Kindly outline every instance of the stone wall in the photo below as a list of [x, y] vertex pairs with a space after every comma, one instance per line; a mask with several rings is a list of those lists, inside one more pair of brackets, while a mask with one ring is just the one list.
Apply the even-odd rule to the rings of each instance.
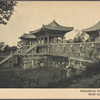
[[50, 52], [50, 53], [57, 54], [67, 55], [72, 56], [79, 56], [83, 57], [96, 58], [100, 58], [100, 43], [96, 42], [84, 42], [82, 43], [75, 43], [61, 44], [60, 45], [58, 44], [51, 45], [50, 50], [49, 48]]

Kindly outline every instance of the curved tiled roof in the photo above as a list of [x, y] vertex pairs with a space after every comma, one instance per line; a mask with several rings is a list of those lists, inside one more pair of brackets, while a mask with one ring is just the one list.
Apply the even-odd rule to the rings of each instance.
[[93, 26], [86, 29], [83, 29], [82, 32], [87, 32], [85, 33], [89, 32], [96, 31], [100, 29], [100, 20], [98, 23]]
[[50, 24], [46, 25], [44, 25], [39, 29], [35, 31], [30, 31], [30, 34], [34, 34], [34, 35], [38, 33], [41, 33], [46, 30], [58, 31], [62, 31], [67, 33], [68, 32], [73, 30], [75, 28], [71, 27], [67, 27], [59, 25], [54, 19]]
[[24, 33], [23, 36], [19, 37], [21, 39], [35, 39], [37, 38], [33, 35], [28, 34]]

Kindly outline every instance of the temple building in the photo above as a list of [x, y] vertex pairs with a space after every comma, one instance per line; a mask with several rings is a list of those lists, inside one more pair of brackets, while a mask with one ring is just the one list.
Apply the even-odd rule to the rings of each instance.
[[[88, 29], [83, 29], [82, 32], [84, 32], [88, 34], [90, 38], [90, 41], [94, 41], [98, 40], [98, 39], [100, 36], [100, 20], [99, 22], [91, 27], [87, 28]], [[99, 40], [100, 42], [100, 39]]]

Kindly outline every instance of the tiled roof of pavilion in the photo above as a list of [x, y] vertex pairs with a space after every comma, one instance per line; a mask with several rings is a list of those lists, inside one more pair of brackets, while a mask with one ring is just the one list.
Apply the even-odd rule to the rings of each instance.
[[24, 33], [23, 36], [19, 37], [21, 39], [35, 39], [37, 38], [33, 35], [28, 34]]
[[44, 25], [39, 29], [35, 31], [30, 31], [30, 34], [34, 34], [34, 35], [38, 33], [40, 33], [46, 30], [57, 31], [61, 31], [66, 33], [71, 31], [75, 28], [71, 27], [67, 27], [59, 25], [54, 19], [50, 24], [46, 25]]
[[96, 31], [100, 29], [100, 20], [99, 22], [91, 27], [87, 28], [88, 29], [83, 29], [82, 32], [87, 32], [85, 33], [89, 32]]

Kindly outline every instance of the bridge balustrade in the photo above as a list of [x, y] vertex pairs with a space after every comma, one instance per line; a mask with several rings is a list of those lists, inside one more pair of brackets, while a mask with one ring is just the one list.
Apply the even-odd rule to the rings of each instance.
[[49, 53], [59, 54], [73, 56], [87, 57], [92, 58], [100, 58], [100, 42], [84, 42], [80, 43], [74, 43], [60, 44], [61, 45], [57, 44], [52, 44], [49, 50]]

